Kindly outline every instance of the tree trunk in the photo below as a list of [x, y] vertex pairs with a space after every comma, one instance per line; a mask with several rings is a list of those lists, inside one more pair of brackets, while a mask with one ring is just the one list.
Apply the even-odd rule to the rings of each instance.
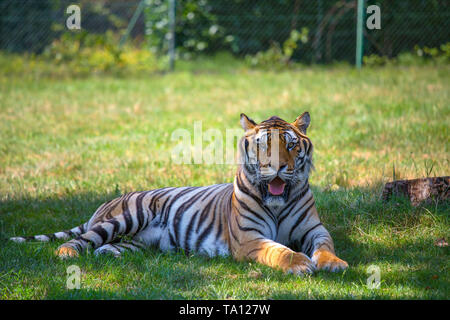
[[425, 201], [437, 200], [438, 201], [446, 201], [450, 200], [450, 176], [443, 177], [438, 177], [408, 180], [399, 180], [387, 183], [383, 191], [383, 200], [387, 201], [394, 195], [402, 195], [407, 197], [411, 201], [412, 205], [416, 206]]

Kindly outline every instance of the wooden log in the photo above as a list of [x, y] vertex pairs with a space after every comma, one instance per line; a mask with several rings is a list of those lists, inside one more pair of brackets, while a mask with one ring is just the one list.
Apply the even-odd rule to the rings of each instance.
[[450, 201], [450, 176], [445, 176], [443, 177], [435, 177], [418, 179], [408, 180], [398, 180], [386, 183], [383, 192], [382, 197], [384, 201], [387, 201], [395, 195], [399, 195], [407, 197], [413, 206], [417, 206], [423, 202], [435, 200], [440, 201]]

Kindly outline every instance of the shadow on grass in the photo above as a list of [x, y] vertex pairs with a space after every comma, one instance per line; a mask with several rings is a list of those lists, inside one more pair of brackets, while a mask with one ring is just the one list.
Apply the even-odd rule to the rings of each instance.
[[[96, 257], [88, 252], [76, 260], [61, 261], [53, 255], [53, 251], [61, 242], [28, 244], [2, 243], [0, 250], [0, 291], [5, 298], [90, 299], [164, 299], [207, 298], [211, 299], [242, 298], [302, 299], [396, 298], [436, 298], [447, 299], [449, 295], [448, 272], [449, 249], [436, 247], [433, 239], [438, 235], [447, 236], [449, 203], [414, 208], [400, 198], [384, 204], [379, 198], [379, 186], [346, 190], [326, 191], [313, 188], [318, 209], [324, 224], [334, 238], [337, 254], [350, 263], [350, 268], [343, 274], [318, 273], [310, 278], [300, 279], [260, 265], [236, 262], [229, 258], [216, 258], [210, 259], [198, 256], [187, 257], [181, 253], [163, 253], [153, 248], [141, 253], [129, 253], [118, 259], [106, 256]], [[0, 203], [0, 230], [2, 238], [22, 235], [43, 234], [68, 229], [87, 221], [102, 203], [120, 194], [86, 194], [38, 199], [30, 198], [9, 199]], [[66, 290], [66, 268], [72, 264], [80, 265], [84, 288], [73, 290]], [[367, 268], [370, 264], [380, 266], [382, 287], [376, 291], [366, 288]]]

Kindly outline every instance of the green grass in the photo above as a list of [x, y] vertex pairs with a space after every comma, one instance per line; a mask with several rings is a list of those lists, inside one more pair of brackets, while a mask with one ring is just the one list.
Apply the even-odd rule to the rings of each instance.
[[[184, 64], [173, 74], [123, 78], [95, 77], [80, 79], [62, 79], [23, 77], [0, 74], [0, 236], [5, 237], [47, 233], [69, 228], [87, 220], [101, 203], [124, 192], [157, 188], [165, 186], [206, 185], [232, 181], [235, 169], [232, 165], [175, 165], [166, 157], [177, 142], [171, 141], [171, 133], [180, 127], [193, 131], [193, 121], [202, 121], [203, 131], [216, 128], [225, 134], [225, 130], [239, 128], [239, 115], [242, 111], [259, 122], [273, 115], [292, 121], [305, 110], [313, 117], [309, 134], [315, 146], [315, 170], [310, 177], [318, 209], [324, 223], [333, 237], [338, 255], [349, 263], [350, 267], [344, 274], [320, 272], [310, 277], [300, 278], [254, 263], [236, 262], [229, 258], [208, 258], [180, 253], [163, 253], [151, 249], [141, 253], [127, 254], [118, 259], [108, 256], [94, 257], [92, 253], [84, 254], [77, 260], [61, 261], [52, 254], [60, 243], [0, 244], [0, 299], [88, 299], [93, 298], [148, 299], [375, 299], [449, 299], [449, 247], [435, 247], [436, 238], [449, 238], [449, 203], [431, 204], [414, 208], [400, 198], [385, 204], [380, 199], [382, 184], [392, 179], [394, 165], [396, 178], [449, 175], [450, 66], [439, 66], [368, 68], [360, 72], [345, 66], [306, 68], [294, 71], [254, 71], [234, 62], [232, 69], [206, 62], [195, 65]], [[82, 269], [81, 290], [66, 290], [67, 266], [77, 264]], [[381, 287], [377, 289], [366, 288], [367, 269], [372, 264], [381, 268]]]

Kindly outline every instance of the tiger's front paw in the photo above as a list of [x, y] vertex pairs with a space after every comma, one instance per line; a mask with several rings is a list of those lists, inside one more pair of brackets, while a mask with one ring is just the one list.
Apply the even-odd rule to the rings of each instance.
[[312, 260], [318, 270], [324, 270], [333, 272], [337, 272], [342, 271], [348, 268], [348, 263], [345, 261], [339, 258], [331, 252], [326, 250], [322, 250], [318, 249], [313, 255]]
[[78, 257], [78, 251], [74, 249], [75, 248], [60, 246], [55, 252], [56, 255], [63, 259], [67, 258], [71, 258]]
[[281, 266], [284, 272], [301, 276], [314, 273], [315, 269], [315, 266], [313, 262], [309, 257], [302, 253], [296, 252], [290, 254], [286, 257], [284, 262]]

